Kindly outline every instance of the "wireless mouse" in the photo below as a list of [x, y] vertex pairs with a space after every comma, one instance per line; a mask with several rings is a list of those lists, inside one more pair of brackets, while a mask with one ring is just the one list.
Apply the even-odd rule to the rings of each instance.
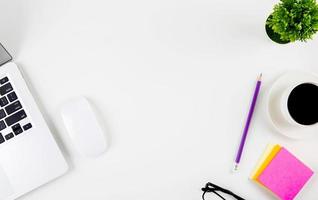
[[104, 131], [91, 105], [88, 100], [84, 97], [78, 97], [70, 100], [62, 106], [61, 110], [61, 114], [64, 124], [73, 144], [77, 148], [78, 152], [84, 156], [89, 157], [95, 157], [100, 155], [107, 150], [107, 144]]

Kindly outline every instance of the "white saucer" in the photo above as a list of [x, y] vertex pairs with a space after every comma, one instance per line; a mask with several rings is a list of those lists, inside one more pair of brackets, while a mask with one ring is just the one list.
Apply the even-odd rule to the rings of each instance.
[[293, 125], [287, 122], [284, 118], [280, 110], [280, 105], [281, 107], [280, 100], [281, 96], [286, 89], [296, 84], [306, 82], [311, 82], [318, 83], [318, 77], [314, 74], [306, 72], [300, 71], [292, 71], [294, 72], [289, 72], [279, 77], [271, 86], [268, 91], [266, 103], [267, 108], [266, 109], [269, 119], [274, 128], [280, 133], [288, 137], [296, 139], [300, 139], [315, 135], [318, 135], [318, 124], [310, 126], [303, 126]]

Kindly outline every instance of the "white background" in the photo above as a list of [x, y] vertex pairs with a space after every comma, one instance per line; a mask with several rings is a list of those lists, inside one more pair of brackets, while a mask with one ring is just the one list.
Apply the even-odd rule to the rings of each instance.
[[[284, 145], [309, 165], [314, 171], [318, 171], [318, 137], [307, 140], [291, 140], [281, 136], [272, 129], [265, 115], [265, 94], [272, 81], [283, 72], [294, 69], [302, 69], [317, 72], [318, 38], [308, 42], [279, 45], [270, 41], [264, 30], [264, 22], [277, 1], [261, 0], [230, 1], [218, 0], [120, 0], [114, 1], [50, 0], [0, 0], [0, 40], [13, 55], [17, 64], [21, 67], [30, 86], [71, 167], [69, 173], [21, 198], [25, 200], [41, 199], [50, 200], [63, 199], [126, 200], [201, 199], [200, 189], [206, 182], [211, 181], [234, 191], [247, 199], [273, 199], [271, 195], [248, 179], [251, 172], [268, 142]], [[97, 159], [89, 159], [79, 156], [73, 147], [62, 125], [58, 110], [63, 102], [76, 95], [85, 95], [94, 103], [107, 127], [110, 146], [108, 152]], [[239, 173], [232, 175], [231, 170], [245, 120], [256, 78], [261, 71], [264, 75], [262, 91], [250, 130]], [[316, 175], [297, 199], [314, 200], [318, 195], [318, 179]]]

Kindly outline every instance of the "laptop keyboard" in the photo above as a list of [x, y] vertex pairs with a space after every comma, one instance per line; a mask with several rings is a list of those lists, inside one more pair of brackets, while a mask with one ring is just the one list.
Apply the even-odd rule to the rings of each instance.
[[25, 120], [27, 116], [10, 82], [8, 78], [9, 77], [5, 77], [0, 79], [0, 144], [17, 136], [31, 128], [32, 128], [32, 124]]

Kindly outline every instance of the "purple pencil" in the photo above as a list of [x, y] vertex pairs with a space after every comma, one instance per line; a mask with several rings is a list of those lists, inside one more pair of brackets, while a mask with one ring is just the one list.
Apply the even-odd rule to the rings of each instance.
[[245, 125], [241, 140], [240, 144], [235, 160], [235, 165], [234, 169], [235, 171], [238, 170], [238, 166], [240, 162], [244, 147], [248, 132], [251, 121], [254, 111], [257, 100], [258, 95], [260, 90], [262, 74], [260, 74], [258, 78], [254, 93], [252, 101], [250, 106], [248, 116]]

